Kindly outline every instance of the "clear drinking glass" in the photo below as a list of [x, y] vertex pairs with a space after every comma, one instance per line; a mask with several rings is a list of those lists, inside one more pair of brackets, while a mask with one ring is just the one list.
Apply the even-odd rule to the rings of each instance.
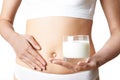
[[74, 36], [69, 35], [68, 36], [64, 36], [63, 41], [63, 48], [62, 46], [63, 50], [63, 54], [64, 60], [74, 63], [78, 62], [79, 60], [83, 60], [89, 57], [90, 55], [90, 51], [89, 36], [87, 35], [72, 35]]

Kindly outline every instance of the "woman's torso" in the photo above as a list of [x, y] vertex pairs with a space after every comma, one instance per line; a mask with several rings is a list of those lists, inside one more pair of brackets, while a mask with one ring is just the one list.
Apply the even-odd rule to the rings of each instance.
[[[95, 52], [93, 44], [91, 38], [91, 32], [92, 24], [92, 20], [78, 18], [66, 17], [61, 17], [55, 16], [57, 17], [53, 16], [55, 17], [51, 16], [53, 17], [47, 17], [35, 19], [32, 19], [27, 21], [26, 30], [26, 34], [32, 35], [37, 41], [41, 47], [42, 49], [39, 51], [38, 51], [43, 58], [47, 61], [47, 69], [44, 71], [42, 72], [52, 73], [61, 74], [72, 73], [71, 71], [61, 66], [50, 63], [49, 59], [52, 58], [58, 58], [63, 59], [62, 50], [62, 39], [64, 35], [89, 35], [90, 37], [90, 53], [92, 56]], [[17, 63], [25, 67], [29, 68], [30, 67], [17, 58]]]

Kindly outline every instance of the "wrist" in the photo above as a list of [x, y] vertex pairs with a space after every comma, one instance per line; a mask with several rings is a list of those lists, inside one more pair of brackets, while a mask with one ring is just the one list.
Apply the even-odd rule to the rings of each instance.
[[18, 38], [19, 34], [15, 32], [11, 32], [10, 34], [11, 35], [7, 37], [7, 39], [8, 43], [12, 44], [16, 39], [17, 36]]
[[10, 42], [15, 40], [13, 39], [15, 35], [16, 37], [17, 35], [18, 34], [14, 31], [13, 24], [7, 20], [3, 19], [0, 19], [0, 33], [3, 38], [9, 43]]

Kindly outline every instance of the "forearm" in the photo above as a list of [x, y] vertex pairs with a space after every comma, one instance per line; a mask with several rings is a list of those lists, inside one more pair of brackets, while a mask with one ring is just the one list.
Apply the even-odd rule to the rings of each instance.
[[103, 48], [98, 51], [93, 57], [93, 58], [97, 60], [98, 64], [98, 66], [100, 66], [109, 61], [118, 55], [119, 55], [120, 51], [120, 9], [119, 0], [100, 0], [101, 2], [102, 7], [108, 23], [111, 35], [111, 36], [104, 46], [103, 47]]
[[0, 33], [4, 39], [8, 41], [9, 42], [10, 42], [12, 37], [13, 39], [16, 34], [13, 28], [13, 24], [16, 13], [22, 0], [3, 0], [2, 9], [0, 15]]
[[3, 38], [10, 43], [13, 37], [17, 35], [18, 34], [14, 31], [13, 24], [10, 22], [1, 18], [0, 19], [0, 33]]
[[103, 47], [103, 48], [98, 51], [93, 57], [97, 60], [98, 64], [98, 66], [100, 66], [109, 61], [118, 55], [119, 55], [120, 51], [120, 32], [115, 32], [117, 33], [113, 34]]

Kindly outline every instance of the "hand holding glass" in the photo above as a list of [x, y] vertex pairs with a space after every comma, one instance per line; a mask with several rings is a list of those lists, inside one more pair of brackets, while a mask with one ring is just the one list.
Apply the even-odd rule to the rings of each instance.
[[90, 51], [89, 36], [87, 35], [75, 35], [73, 36], [64, 36], [63, 41], [63, 56], [65, 60], [70, 62], [75, 63], [79, 61], [79, 60], [83, 60], [89, 57], [90, 56], [89, 52], [90, 54]]

